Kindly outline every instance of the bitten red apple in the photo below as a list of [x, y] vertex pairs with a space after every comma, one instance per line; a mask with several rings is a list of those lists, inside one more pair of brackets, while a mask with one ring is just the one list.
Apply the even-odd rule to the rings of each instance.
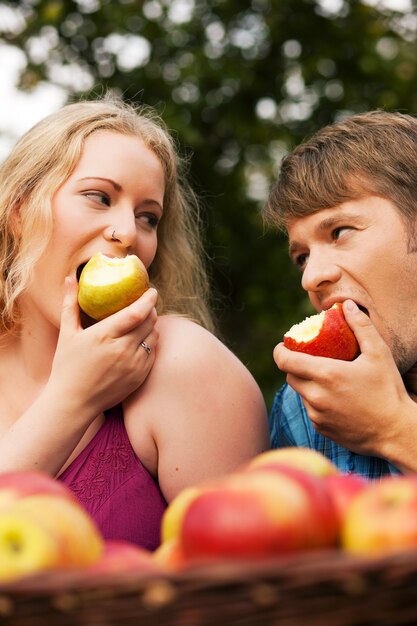
[[347, 552], [366, 555], [371, 554], [380, 555], [404, 550], [417, 549], [417, 477], [412, 475], [404, 476], [389, 476], [370, 483], [355, 496], [347, 509], [342, 530], [342, 546]]
[[342, 303], [336, 303], [331, 308], [316, 315], [310, 316], [298, 324], [293, 325], [285, 334], [283, 340], [286, 347], [291, 350], [306, 353], [315, 356], [326, 357], [348, 361], [354, 360], [359, 353], [359, 346], [356, 337], [344, 318]]
[[121, 258], [107, 256], [98, 251], [90, 259], [81, 272], [79, 283], [78, 302], [81, 309], [91, 318], [95, 320], [101, 320], [127, 306], [140, 297], [149, 288], [149, 279], [146, 268], [138, 257], [132, 254]]
[[250, 471], [237, 473], [195, 496], [185, 513], [180, 534], [181, 545], [186, 559], [210, 560], [214, 558], [243, 559], [265, 557], [308, 549], [333, 546], [337, 541], [338, 529], [332, 504], [319, 479], [297, 469], [283, 466], [279, 469], [255, 468]]

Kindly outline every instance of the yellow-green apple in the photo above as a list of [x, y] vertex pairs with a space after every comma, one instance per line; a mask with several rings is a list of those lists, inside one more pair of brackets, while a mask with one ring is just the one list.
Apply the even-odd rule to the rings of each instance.
[[355, 336], [345, 319], [341, 303], [336, 303], [329, 309], [307, 318], [301, 322], [292, 326], [285, 334], [283, 340], [284, 344], [288, 349], [313, 355], [351, 361], [359, 354], [359, 346]]
[[20, 499], [26, 496], [42, 493], [46, 493], [59, 495], [74, 499], [76, 498], [68, 487], [45, 473], [38, 471], [13, 471], [0, 474], [0, 510], [11, 503], [13, 500]]
[[368, 485], [368, 480], [359, 474], [351, 473], [344, 473], [340, 472], [335, 474], [330, 474], [323, 477], [328, 492], [333, 501], [336, 510], [338, 514], [339, 522], [341, 527], [345, 518], [347, 509], [354, 497]]
[[159, 573], [163, 570], [158, 564], [154, 557], [154, 553], [144, 548], [130, 542], [122, 540], [106, 540], [104, 543], [104, 549], [101, 557], [92, 564], [88, 566], [87, 571], [91, 574], [126, 573]]
[[192, 501], [201, 490], [197, 487], [188, 487], [179, 492], [177, 496], [170, 502], [163, 515], [161, 523], [161, 539], [162, 543], [170, 540], [178, 536], [179, 534], [183, 518], [185, 513]]
[[132, 254], [121, 258], [108, 256], [97, 251], [82, 269], [79, 281], [78, 302], [81, 309], [91, 318], [95, 320], [101, 320], [132, 303], [142, 295], [149, 287], [149, 278], [146, 268], [138, 257]]
[[410, 475], [396, 477], [390, 476], [370, 483], [355, 496], [347, 509], [341, 534], [342, 546], [345, 550], [351, 553], [368, 555], [373, 554], [377, 555], [417, 548], [417, 477]]
[[321, 480], [296, 468], [283, 467], [270, 469], [260, 468], [245, 472], [238, 472], [219, 482], [216, 487], [201, 491], [193, 500], [185, 513], [181, 529], [180, 539], [185, 558], [189, 560], [205, 560], [220, 558], [244, 559], [264, 557], [310, 549], [336, 546], [338, 535], [335, 510]]
[[188, 563], [184, 553], [181, 541], [179, 536], [176, 536], [167, 540], [160, 544], [158, 548], [153, 553], [153, 557], [157, 565], [168, 571], [177, 571], [186, 567]]
[[39, 493], [14, 500], [0, 510], [0, 581], [4, 582], [46, 570], [87, 566], [100, 558], [103, 548], [103, 540], [101, 534], [93, 520], [75, 499], [52, 493]]
[[298, 468], [319, 477], [338, 474], [339, 470], [335, 464], [317, 450], [303, 447], [284, 447], [282, 448], [272, 449], [259, 454], [252, 459], [247, 466], [249, 468], [274, 465], [285, 465]]

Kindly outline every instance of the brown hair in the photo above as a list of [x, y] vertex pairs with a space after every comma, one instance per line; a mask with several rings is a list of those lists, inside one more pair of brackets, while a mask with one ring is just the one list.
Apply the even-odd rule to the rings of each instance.
[[[210, 289], [205, 267], [197, 199], [188, 185], [183, 174], [183, 164], [177, 153], [172, 137], [155, 111], [146, 107], [136, 107], [107, 95], [104, 99], [69, 104], [45, 118], [22, 136], [0, 169], [0, 333], [16, 328], [20, 320], [17, 303], [18, 297], [28, 284], [35, 264], [45, 250], [51, 235], [51, 201], [54, 194], [69, 176], [78, 162], [86, 139], [91, 133], [101, 130], [109, 130], [139, 137], [155, 153], [162, 165], [165, 177], [164, 215], [158, 228], [158, 246], [156, 256], [149, 270], [151, 282], [159, 291], [159, 312], [186, 315], [213, 331], [214, 326], [208, 304]], [[15, 215], [19, 207], [20, 225], [17, 233]]]
[[353, 115], [323, 128], [283, 158], [277, 181], [273, 184], [268, 201], [264, 209], [264, 216], [267, 222], [284, 229], [290, 220], [308, 215], [322, 209], [334, 207], [346, 201], [357, 199], [368, 194], [379, 195], [392, 201], [408, 223], [414, 225], [417, 214], [417, 119], [409, 115], [376, 110], [370, 112]]

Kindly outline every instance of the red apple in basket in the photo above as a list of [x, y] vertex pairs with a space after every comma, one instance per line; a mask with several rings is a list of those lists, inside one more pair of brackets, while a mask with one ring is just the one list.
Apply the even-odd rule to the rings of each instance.
[[309, 549], [336, 545], [338, 531], [335, 514], [330, 500], [319, 479], [295, 468], [284, 467], [275, 469], [256, 468], [234, 474], [196, 496], [185, 513], [180, 536], [181, 543], [186, 559], [206, 560], [216, 558], [244, 559], [266, 557]]
[[285, 334], [283, 340], [286, 347], [291, 350], [306, 353], [315, 356], [327, 357], [349, 361], [355, 359], [359, 352], [359, 346], [356, 338], [345, 319], [341, 303], [336, 303], [330, 309], [309, 317], [298, 324], [293, 325]]
[[339, 471], [335, 464], [317, 450], [303, 447], [284, 447], [266, 451], [255, 456], [249, 463], [248, 467], [261, 467], [265, 465], [269, 466], [272, 464], [292, 466], [319, 477], [324, 477], [330, 475], [337, 475]]
[[132, 254], [121, 258], [107, 256], [98, 251], [90, 259], [82, 270], [79, 281], [78, 302], [81, 309], [91, 318], [95, 320], [101, 320], [127, 306], [140, 297], [149, 288], [149, 279], [146, 268], [138, 257]]
[[417, 548], [417, 476], [408, 475], [406, 476], [387, 476], [376, 482], [371, 482], [355, 496], [347, 509], [342, 530], [342, 548], [351, 553], [367, 555], [372, 554], [378, 555]]
[[346, 512], [353, 498], [369, 484], [367, 479], [360, 475], [353, 473], [347, 473], [337, 472], [339, 473], [326, 475], [323, 479], [325, 482], [327, 490], [333, 502], [339, 518], [340, 525], [342, 525], [346, 515]]
[[49, 493], [64, 496], [75, 499], [70, 489], [62, 483], [54, 479], [46, 473], [38, 471], [14, 471], [0, 474], [0, 510], [5, 506], [10, 504], [14, 500], [27, 496], [39, 493]]
[[[50, 570], [84, 567], [96, 561], [101, 555], [103, 548], [102, 537], [94, 522], [74, 497], [46, 492], [26, 496], [12, 501], [0, 509], [0, 582], [11, 581], [34, 573]], [[24, 481], [24, 471], [21, 477]]]
[[161, 542], [164, 543], [179, 536], [184, 515], [190, 504], [200, 491], [200, 487], [191, 486], [180, 491], [167, 507], [164, 512], [161, 523]]
[[100, 558], [86, 569], [91, 574], [126, 573], [159, 573], [163, 570], [157, 563], [154, 557], [154, 553], [135, 544], [122, 540], [106, 540], [104, 544], [104, 549]]

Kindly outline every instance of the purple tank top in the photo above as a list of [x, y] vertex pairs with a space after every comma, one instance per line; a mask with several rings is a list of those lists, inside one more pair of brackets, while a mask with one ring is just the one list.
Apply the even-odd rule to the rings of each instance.
[[104, 423], [84, 449], [64, 471], [58, 478], [73, 491], [87, 511], [97, 523], [105, 539], [118, 539], [130, 541], [153, 551], [160, 544], [160, 528], [162, 515], [167, 505], [157, 483], [137, 457], [130, 443], [124, 422], [122, 404], [107, 411]]

